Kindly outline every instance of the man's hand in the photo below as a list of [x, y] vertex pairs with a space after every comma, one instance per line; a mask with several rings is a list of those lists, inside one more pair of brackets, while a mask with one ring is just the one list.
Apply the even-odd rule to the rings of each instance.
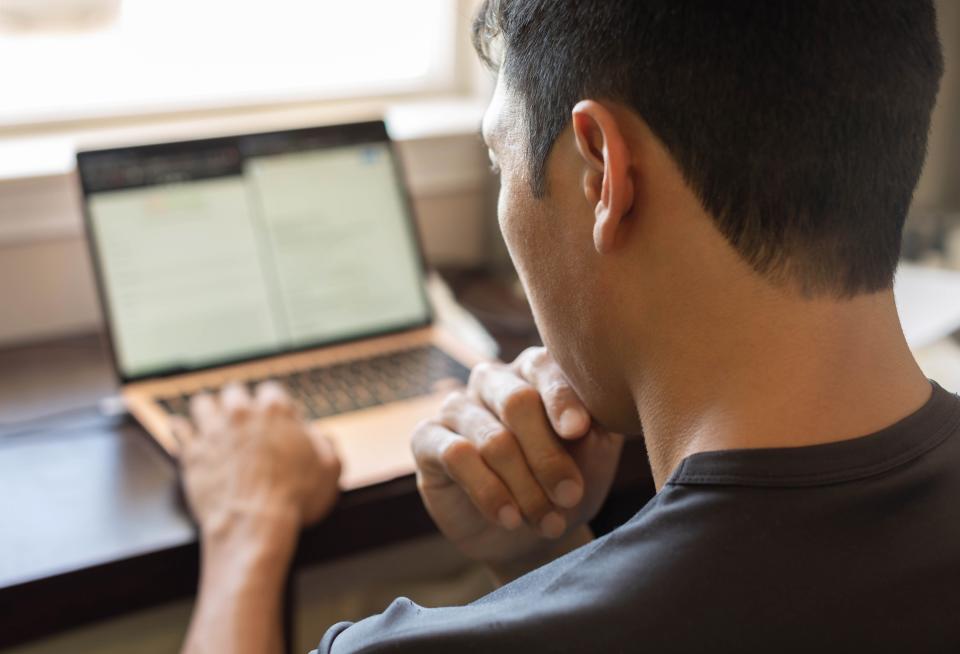
[[438, 417], [419, 424], [413, 439], [418, 485], [427, 509], [442, 532], [468, 556], [491, 565], [501, 581], [515, 576], [589, 540], [585, 525], [595, 515], [607, 495], [618, 461], [623, 439], [592, 425], [590, 416], [549, 354], [542, 348], [530, 348], [511, 365], [490, 363], [478, 365], [472, 373], [466, 392], [456, 392], [447, 399]]
[[192, 511], [204, 532], [214, 531], [228, 526], [233, 519], [243, 516], [244, 520], [292, 516], [297, 526], [317, 521], [327, 513], [337, 498], [340, 463], [329, 440], [311, 431], [302, 419], [297, 408], [278, 383], [266, 382], [259, 385], [253, 398], [243, 385], [227, 385], [218, 398], [207, 394], [196, 395], [190, 402], [193, 425], [181, 421], [175, 429], [182, 446], [181, 464], [186, 495]]
[[259, 385], [253, 398], [240, 384], [226, 387], [218, 398], [203, 393], [190, 400], [193, 424], [181, 419], [173, 427], [181, 443], [181, 466], [186, 498], [201, 528], [202, 570], [199, 596], [183, 652], [279, 652], [283, 649], [280, 618], [282, 589], [301, 525], [318, 520], [329, 511], [337, 497], [340, 464], [329, 440], [309, 430], [280, 385], [269, 382]]

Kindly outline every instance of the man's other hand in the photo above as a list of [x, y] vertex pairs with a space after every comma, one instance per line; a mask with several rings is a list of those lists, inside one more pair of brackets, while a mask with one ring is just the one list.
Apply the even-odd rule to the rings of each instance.
[[585, 524], [595, 516], [608, 492], [618, 463], [623, 439], [592, 424], [591, 417], [546, 349], [530, 348], [511, 364], [485, 363], [474, 368], [465, 392], [454, 392], [445, 402], [439, 415], [418, 425], [412, 443], [417, 465], [418, 487], [427, 508], [440, 530], [469, 557], [490, 564], [501, 581], [512, 578], [588, 540]]
[[292, 525], [293, 529], [318, 520], [330, 510], [338, 496], [339, 460], [330, 441], [320, 434], [313, 433], [281, 386], [273, 382], [264, 382], [257, 387], [253, 395], [243, 385], [233, 384], [224, 388], [219, 396], [203, 393], [193, 397], [190, 404], [192, 424], [182, 419], [175, 423], [174, 430], [181, 442], [181, 461], [185, 493], [191, 509], [205, 534], [227, 528], [238, 520], [247, 523], [260, 520]]
[[183, 418], [174, 421], [174, 432], [180, 440], [183, 483], [188, 503], [202, 530], [202, 570], [199, 596], [183, 650], [188, 653], [218, 651], [243, 652], [280, 652], [283, 648], [281, 624], [282, 590], [301, 526], [325, 516], [337, 498], [340, 463], [329, 440], [312, 432], [280, 385], [270, 382], [260, 384], [252, 395], [242, 384], [229, 385], [217, 396], [203, 393], [191, 398], [191, 423]]

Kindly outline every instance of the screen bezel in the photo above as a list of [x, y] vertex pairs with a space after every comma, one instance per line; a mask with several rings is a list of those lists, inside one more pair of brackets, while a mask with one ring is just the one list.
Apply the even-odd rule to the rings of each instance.
[[[122, 384], [158, 379], [203, 371], [291, 354], [429, 327], [434, 321], [434, 312], [426, 288], [427, 263], [409, 189], [396, 148], [382, 120], [284, 130], [238, 134], [232, 136], [148, 144], [135, 146], [79, 151], [76, 156], [78, 176], [83, 197], [84, 226], [99, 298], [109, 356], [115, 373]], [[125, 155], [135, 157], [139, 156], [182, 153], [232, 145], [239, 147], [244, 139], [285, 138], [296, 139], [315, 138], [325, 143], [322, 147], [310, 147], [289, 152], [312, 151], [328, 148], [374, 143], [387, 145], [400, 195], [404, 221], [418, 261], [417, 271], [421, 297], [426, 308], [424, 319], [380, 329], [361, 332], [340, 338], [320, 340], [285, 348], [247, 354], [193, 367], [172, 367], [135, 375], [126, 374], [121, 365], [108, 293], [89, 201], [90, 195], [138, 186], [128, 185], [92, 190], [84, 174], [87, 164], [99, 158], [114, 158]]]

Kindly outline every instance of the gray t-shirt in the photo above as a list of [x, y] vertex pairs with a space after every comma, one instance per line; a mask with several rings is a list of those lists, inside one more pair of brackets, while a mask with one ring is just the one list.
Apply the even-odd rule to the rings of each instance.
[[425, 608], [401, 597], [380, 615], [331, 627], [318, 647], [319, 654], [513, 652], [654, 652], [960, 652], [960, 399], [934, 384], [932, 398], [919, 411], [879, 433], [842, 442], [798, 448], [727, 451], [696, 454], [684, 460], [663, 488], [639, 513], [615, 531], [463, 607]]

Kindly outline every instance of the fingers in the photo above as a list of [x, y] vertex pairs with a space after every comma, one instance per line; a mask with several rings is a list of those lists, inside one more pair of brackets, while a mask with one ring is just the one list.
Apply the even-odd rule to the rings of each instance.
[[259, 384], [256, 389], [256, 398], [255, 403], [258, 408], [268, 414], [285, 415], [294, 416], [296, 412], [294, 404], [285, 390], [282, 385], [274, 381], [266, 381]]
[[[504, 366], [485, 364], [475, 368], [470, 380], [470, 390], [478, 395], [480, 399], [497, 417], [515, 438], [529, 467], [540, 486], [554, 504], [564, 508], [571, 508], [579, 503], [583, 495], [583, 480], [577, 465], [557, 437], [546, 416], [543, 403], [537, 390]], [[507, 456], [506, 445], [490, 453]]]
[[476, 447], [467, 440], [439, 424], [432, 422], [425, 422], [418, 426], [414, 441], [414, 454], [419, 468], [427, 474], [440, 472], [460, 486], [480, 513], [491, 523], [500, 525], [509, 530], [517, 529], [522, 521], [521, 515], [513, 502], [509, 491], [502, 481], [485, 463]]
[[470, 395], [479, 399], [484, 404], [496, 415], [501, 416], [508, 399], [515, 394], [533, 391], [529, 383], [516, 375], [502, 364], [486, 362], [475, 366], [471, 372], [468, 382], [468, 391]]
[[[255, 397], [252, 397], [245, 384], [233, 382], [225, 386], [218, 396], [205, 392], [198, 393], [190, 399], [190, 416], [199, 433], [209, 433], [220, 427], [225, 421], [234, 424], [244, 421], [255, 411], [261, 411], [267, 414], [297, 415], [297, 408], [281, 385], [273, 381], [267, 381], [259, 384], [255, 390]], [[171, 422], [171, 428], [183, 433], [184, 425], [180, 422]]]
[[220, 395], [220, 407], [229, 422], [236, 424], [248, 418], [252, 409], [252, 400], [248, 391], [245, 385], [233, 382], [223, 388]]
[[201, 434], [211, 432], [218, 428], [222, 421], [222, 417], [220, 409], [217, 402], [211, 394], [206, 392], [202, 392], [192, 396], [189, 403], [190, 415], [193, 422], [197, 429]]
[[567, 439], [578, 438], [588, 434], [591, 424], [589, 413], [571, 386], [559, 366], [544, 347], [533, 347], [524, 351], [510, 366], [515, 373], [534, 387], [540, 394], [549, 420], [555, 432], [560, 436]]
[[471, 400], [464, 393], [452, 393], [445, 401], [441, 411], [440, 422], [445, 427], [469, 441], [479, 453], [485, 465], [493, 471], [506, 486], [527, 522], [550, 536], [556, 531], [562, 533], [565, 528], [565, 522], [561, 515], [553, 510], [553, 503], [541, 487], [525, 458], [523, 451], [515, 436], [485, 407]]

